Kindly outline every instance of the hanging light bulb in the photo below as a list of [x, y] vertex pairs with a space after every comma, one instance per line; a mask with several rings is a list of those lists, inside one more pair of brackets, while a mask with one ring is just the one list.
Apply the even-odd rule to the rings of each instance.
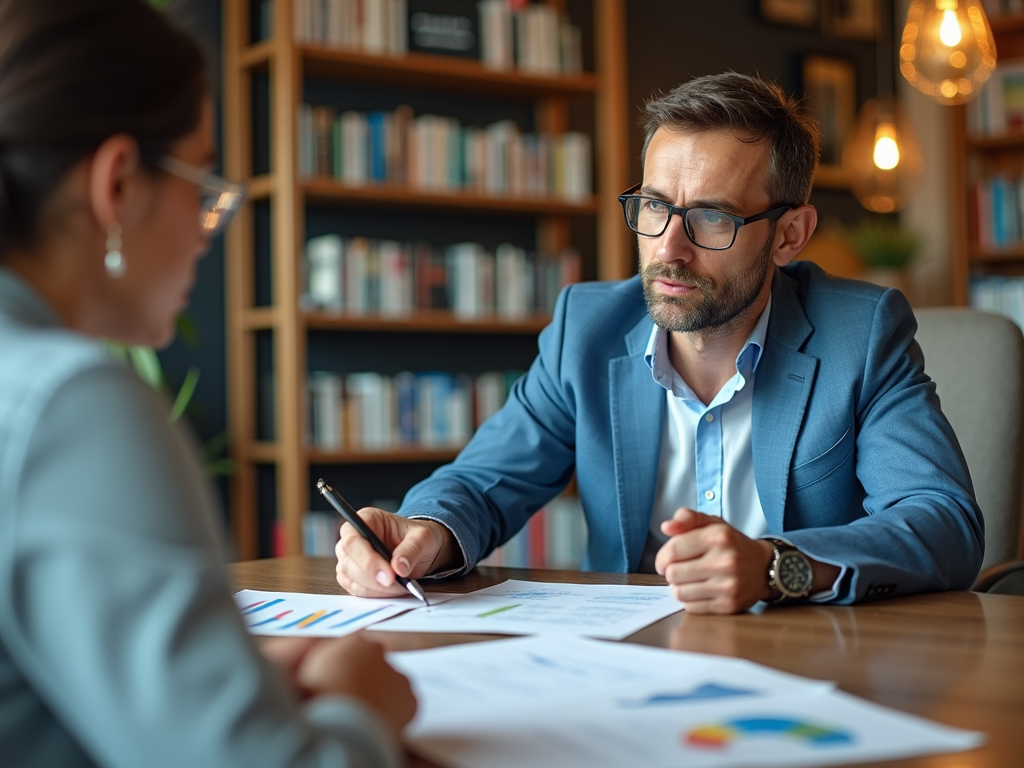
[[900, 210], [919, 179], [923, 163], [916, 140], [901, 106], [891, 98], [881, 99], [870, 99], [862, 107], [856, 125], [844, 150], [844, 165], [848, 170], [852, 190], [864, 208], [880, 213], [890, 213]]
[[[910, 122], [893, 93], [892, 38], [892, 15], [889, 5], [882, 2], [880, 6], [881, 34], [876, 49], [877, 98], [870, 99], [861, 107], [856, 123], [845, 144], [843, 155], [843, 164], [849, 175], [851, 189], [865, 208], [880, 213], [890, 213], [901, 210], [920, 177], [923, 167], [923, 162]], [[939, 0], [939, 2], [955, 2], [955, 0]]]
[[960, 104], [973, 99], [996, 65], [996, 49], [990, 26], [979, 0], [911, 0], [899, 52], [901, 73], [914, 87], [943, 104]]
[[874, 165], [881, 170], [888, 171], [893, 170], [900, 162], [900, 150], [895, 126], [890, 122], [882, 122], [877, 125], [872, 157]]

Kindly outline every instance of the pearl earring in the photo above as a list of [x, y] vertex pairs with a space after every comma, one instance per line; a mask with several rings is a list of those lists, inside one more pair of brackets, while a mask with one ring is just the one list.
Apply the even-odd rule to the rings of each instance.
[[121, 229], [120, 225], [115, 223], [110, 225], [108, 232], [106, 243], [107, 252], [104, 259], [104, 264], [107, 274], [114, 279], [120, 279], [125, 274], [126, 268], [126, 261], [122, 252]]

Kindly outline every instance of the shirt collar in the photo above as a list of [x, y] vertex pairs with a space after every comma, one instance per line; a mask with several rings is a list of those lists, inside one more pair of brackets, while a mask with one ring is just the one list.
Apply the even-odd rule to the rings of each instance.
[[[667, 353], [668, 331], [655, 324], [652, 330], [644, 355], [644, 361], [651, 370], [654, 381], [671, 392], [674, 375]], [[756, 370], [761, 358], [765, 342], [772, 304], [772, 297], [770, 293], [768, 301], [746, 341], [736, 358], [736, 371], [742, 375], [746, 373], [751, 374]]]
[[55, 310], [25, 281], [10, 270], [0, 266], [0, 311], [20, 321], [43, 326], [61, 326], [61, 321]]

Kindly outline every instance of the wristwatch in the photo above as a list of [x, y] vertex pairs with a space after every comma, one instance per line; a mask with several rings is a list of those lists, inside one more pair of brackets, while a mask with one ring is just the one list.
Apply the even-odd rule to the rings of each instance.
[[768, 585], [773, 593], [773, 602], [778, 603], [786, 600], [805, 598], [810, 592], [813, 582], [813, 570], [809, 559], [798, 549], [779, 539], [768, 538], [774, 548], [773, 557], [768, 569]]

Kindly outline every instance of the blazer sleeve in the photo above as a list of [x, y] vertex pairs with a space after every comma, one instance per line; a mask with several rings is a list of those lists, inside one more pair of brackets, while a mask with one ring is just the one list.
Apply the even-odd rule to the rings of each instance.
[[93, 763], [110, 768], [205, 766], [395, 766], [402, 760], [399, 751], [376, 716], [356, 700], [326, 696], [301, 705], [281, 675], [256, 649], [235, 607], [223, 567], [217, 520], [191, 444], [182, 431], [167, 424], [167, 406], [126, 368], [104, 364], [78, 373], [49, 396], [38, 414], [26, 413], [20, 423], [28, 437], [13, 507], [0, 513], [2, 611], [0, 615], [0, 639], [21, 677]]
[[[954, 432], [941, 411], [933, 382], [925, 373], [923, 355], [914, 338], [917, 324], [907, 301], [898, 291], [888, 290], [877, 301], [856, 399], [854, 460], [856, 477], [863, 489], [862, 516], [842, 526], [786, 530], [783, 537], [818, 560], [844, 565], [850, 569], [837, 602], [846, 603], [894, 594], [970, 588], [981, 567], [984, 550], [984, 522], [974, 494], [967, 465]], [[823, 505], [837, 500], [819, 499]]]
[[465, 573], [497, 547], [505, 543], [525, 525], [530, 516], [567, 486], [575, 465], [575, 409], [571, 387], [562, 380], [561, 369], [566, 336], [567, 308], [574, 286], [566, 287], [559, 296], [552, 321], [539, 335], [539, 354], [526, 374], [515, 383], [504, 406], [480, 427], [455, 461], [439, 469], [408, 492], [398, 513], [408, 517], [434, 519], [450, 529], [461, 547], [465, 566], [454, 573]]

